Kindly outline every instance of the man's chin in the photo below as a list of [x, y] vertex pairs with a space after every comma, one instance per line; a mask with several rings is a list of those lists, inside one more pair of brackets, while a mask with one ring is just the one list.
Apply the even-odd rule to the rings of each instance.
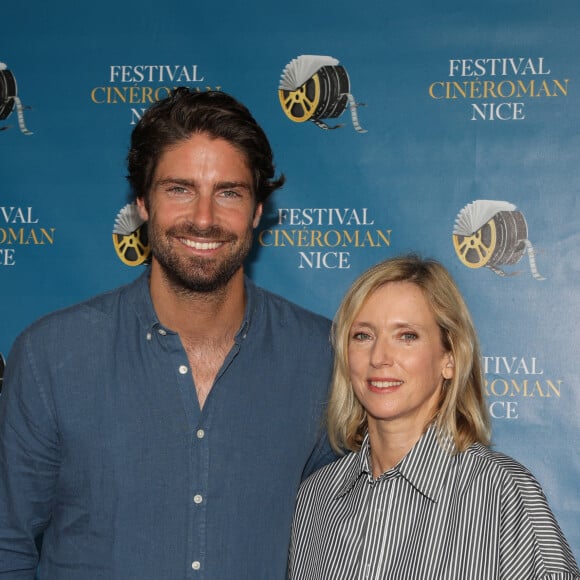
[[228, 271], [224, 272], [207, 271], [207, 268], [202, 271], [191, 272], [191, 271], [186, 272], [165, 271], [165, 275], [167, 279], [174, 288], [179, 291], [207, 294], [208, 293], [213, 293], [226, 288], [228, 284], [235, 274], [241, 268], [238, 268], [232, 272]]

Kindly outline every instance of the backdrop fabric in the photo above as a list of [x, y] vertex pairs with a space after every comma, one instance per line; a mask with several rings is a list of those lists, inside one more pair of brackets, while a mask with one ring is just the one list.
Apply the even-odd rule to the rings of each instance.
[[331, 318], [348, 286], [365, 269], [383, 259], [412, 251], [441, 260], [453, 274], [468, 302], [480, 334], [495, 447], [525, 464], [539, 479], [578, 561], [580, 557], [580, 458], [580, 378], [577, 359], [580, 334], [580, 219], [578, 190], [580, 182], [580, 74], [580, 3], [576, 0], [407, 1], [369, 0], [363, 6], [344, 1], [276, 4], [264, 0], [220, 3], [172, 1], [160, 6], [150, 0], [80, 4], [32, 0], [25, 5], [9, 2], [2, 8], [0, 45], [0, 351], [5, 359], [17, 334], [39, 316], [132, 280], [142, 271], [143, 249], [130, 207], [125, 162], [131, 130], [147, 107], [177, 86], [227, 91], [246, 103], [270, 137], [278, 169], [288, 181], [268, 204], [247, 269], [254, 282]]

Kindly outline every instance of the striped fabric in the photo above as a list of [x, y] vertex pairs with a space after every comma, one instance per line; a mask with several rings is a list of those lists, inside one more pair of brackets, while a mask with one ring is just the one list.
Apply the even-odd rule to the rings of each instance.
[[529, 471], [514, 460], [479, 444], [474, 444], [464, 452], [454, 455], [448, 452], [454, 447], [450, 438], [439, 437], [432, 426], [399, 464], [374, 481], [370, 466], [367, 436], [359, 453], [352, 453], [318, 471], [303, 483], [299, 493], [293, 528], [290, 556], [290, 580], [361, 580], [366, 579], [423, 580], [477, 580], [580, 579], [580, 574], [569, 547], [550, 509], [540, 486]]

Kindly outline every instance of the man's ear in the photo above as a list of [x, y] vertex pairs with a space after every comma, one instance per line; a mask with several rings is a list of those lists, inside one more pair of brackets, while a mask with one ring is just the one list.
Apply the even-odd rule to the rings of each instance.
[[139, 197], [136, 199], [136, 203], [139, 215], [146, 222], [149, 218], [148, 210], [147, 210], [144, 198], [143, 197]]
[[442, 371], [442, 375], [444, 379], [452, 379], [454, 375], [454, 359], [452, 353], [448, 353], [445, 357], [444, 364]]
[[255, 230], [259, 224], [263, 211], [263, 203], [258, 203], [256, 206], [253, 221], [253, 227]]

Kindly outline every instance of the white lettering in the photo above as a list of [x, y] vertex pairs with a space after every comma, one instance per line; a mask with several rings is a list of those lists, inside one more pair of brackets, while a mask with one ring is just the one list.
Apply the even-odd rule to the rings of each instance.
[[307, 267], [311, 269], [350, 269], [349, 256], [351, 255], [347, 252], [299, 252], [300, 260], [299, 269], [303, 269]]
[[319, 226], [326, 225], [330, 226], [337, 225], [348, 225], [367, 226], [374, 225], [374, 220], [369, 218], [368, 213], [368, 208], [355, 209], [347, 208], [278, 208], [278, 225], [305, 226], [315, 225]]
[[15, 259], [15, 249], [10, 248], [6, 249], [0, 248], [0, 266], [15, 266], [16, 262]]
[[489, 406], [490, 415], [495, 419], [504, 419], [511, 420], [519, 418], [517, 410], [517, 402], [511, 401], [506, 402], [502, 401], [493, 401]]
[[525, 115], [523, 111], [524, 103], [501, 103], [497, 104], [492, 102], [493, 103], [484, 103], [480, 105], [475, 103], [472, 104], [472, 109], [473, 113], [471, 119], [473, 121], [477, 120], [477, 116], [482, 120], [487, 120], [491, 121], [498, 120], [502, 121], [515, 120], [521, 120], [525, 119]]
[[492, 373], [496, 375], [505, 374], [511, 375], [512, 374], [540, 375], [544, 374], [544, 370], [537, 367], [537, 357], [532, 357], [527, 360], [523, 357], [489, 356], [482, 356], [484, 367], [484, 374]]
[[110, 65], [109, 82], [132, 83], [174, 81], [180, 83], [186, 82], [188, 83], [203, 82], [205, 77], [199, 75], [198, 65], [137, 65], [133, 66], [129, 65]]
[[544, 58], [509, 57], [509, 58], [456, 59], [450, 59], [449, 64], [449, 76], [476, 77], [487, 75], [492, 76], [507, 76], [511, 74], [518, 76], [523, 76], [530, 75], [534, 76], [551, 74], [551, 70], [544, 70]]
[[0, 206], [0, 213], [4, 219], [5, 223], [10, 223], [14, 224], [19, 223], [27, 224], [38, 223], [39, 219], [33, 219], [32, 214], [32, 207], [23, 208], [19, 207], [10, 207]]

